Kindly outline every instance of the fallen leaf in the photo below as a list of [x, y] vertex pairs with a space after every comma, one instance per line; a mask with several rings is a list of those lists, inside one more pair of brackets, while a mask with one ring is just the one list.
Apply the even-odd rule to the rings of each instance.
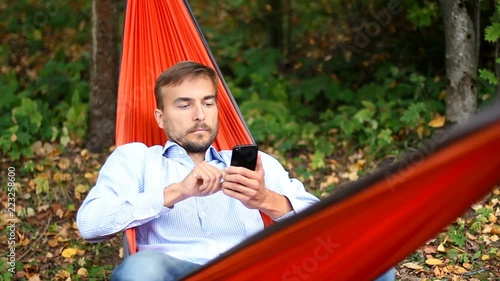
[[424, 253], [429, 254], [433, 254], [437, 252], [437, 250], [435, 246], [430, 245], [427, 245], [423, 246], [423, 249]]
[[67, 271], [62, 269], [60, 270], [56, 273], [56, 277], [63, 278], [68, 278], [72, 275]]
[[66, 248], [66, 250], [65, 248], [61, 254], [63, 257], [67, 258], [71, 258], [77, 253], [78, 249], [74, 248]]
[[58, 244], [58, 240], [56, 239], [51, 239], [48, 241], [48, 245], [51, 247], [56, 247]]
[[32, 275], [34, 276], [29, 277], [28, 281], [40, 281], [40, 277], [37, 273], [37, 275]]
[[496, 235], [493, 235], [488, 239], [492, 242], [497, 242], [499, 239], [500, 238]]
[[43, 205], [36, 208], [37, 212], [42, 212], [47, 210], [50, 206], [47, 204], [45, 205]]
[[472, 270], [473, 269], [473, 265], [469, 263], [466, 262], [461, 265], [468, 270]]
[[85, 268], [81, 267], [79, 270], [78, 268], [77, 275], [85, 277], [88, 276], [88, 270]]
[[482, 208], [484, 206], [481, 204], [476, 204], [478, 203], [474, 204], [471, 206], [472, 209], [476, 211]]
[[497, 218], [495, 214], [494, 213], [490, 213], [488, 217], [489, 222], [494, 224], [495, 223], [497, 222]]
[[411, 269], [417, 270], [421, 270], [424, 268], [420, 265], [415, 263], [409, 262], [407, 263], [405, 263], [401, 266]]
[[498, 225], [493, 225], [491, 231], [492, 234], [500, 235], [500, 226]]
[[443, 276], [443, 272], [441, 271], [439, 267], [434, 267], [433, 272], [436, 277], [441, 278]]
[[432, 120], [428, 123], [428, 126], [435, 128], [439, 128], [444, 126], [446, 120], [447, 119], [443, 116], [438, 115]]
[[443, 244], [444, 243], [440, 243], [438, 247], [437, 248], [438, 251], [441, 252], [446, 252], [446, 250]]
[[58, 166], [61, 170], [65, 170], [70, 167], [71, 161], [67, 158], [63, 158], [59, 161]]
[[488, 255], [482, 255], [481, 260], [485, 261], [490, 259], [490, 256]]
[[464, 268], [460, 266], [454, 266], [454, 268], [453, 273], [458, 274], [462, 274], [467, 272], [468, 271]]
[[492, 226], [488, 225], [486, 225], [482, 231], [482, 233], [486, 234], [487, 233], [492, 233]]
[[442, 261], [438, 259], [432, 258], [428, 259], [425, 262], [426, 264], [431, 265], [438, 265], [442, 264]]
[[56, 212], [56, 216], [60, 218], [61, 219], [64, 215], [64, 211], [62, 209], [58, 209]]

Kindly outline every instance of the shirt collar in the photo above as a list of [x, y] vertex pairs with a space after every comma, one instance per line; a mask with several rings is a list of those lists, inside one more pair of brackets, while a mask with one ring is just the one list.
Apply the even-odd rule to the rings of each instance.
[[[171, 141], [168, 140], [164, 146], [162, 155], [165, 157], [169, 157], [171, 155], [177, 155], [182, 154], [188, 157], [187, 153], [184, 148], [179, 145], [178, 143]], [[205, 154], [205, 161], [208, 162], [215, 160], [217, 160], [221, 162], [224, 162], [223, 158], [221, 157], [213, 145], [211, 145], [207, 150]]]

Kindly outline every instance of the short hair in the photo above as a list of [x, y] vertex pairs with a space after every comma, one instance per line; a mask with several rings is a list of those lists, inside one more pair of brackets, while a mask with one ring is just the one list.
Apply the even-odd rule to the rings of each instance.
[[184, 81], [195, 78], [206, 78], [210, 79], [213, 84], [215, 90], [215, 94], [217, 94], [217, 75], [215, 71], [211, 68], [207, 66], [196, 62], [190, 61], [182, 61], [172, 66], [162, 73], [157, 79], [155, 85], [155, 95], [157, 107], [159, 109], [163, 109], [163, 103], [162, 88], [167, 86], [168, 87], [177, 86], [183, 83]]

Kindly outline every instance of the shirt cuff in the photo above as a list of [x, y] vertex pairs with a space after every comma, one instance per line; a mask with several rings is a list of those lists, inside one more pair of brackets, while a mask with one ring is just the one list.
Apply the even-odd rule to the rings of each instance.
[[282, 216], [276, 219], [275, 221], [278, 222], [285, 219], [290, 217], [296, 214], [297, 213], [293, 210], [290, 211]]

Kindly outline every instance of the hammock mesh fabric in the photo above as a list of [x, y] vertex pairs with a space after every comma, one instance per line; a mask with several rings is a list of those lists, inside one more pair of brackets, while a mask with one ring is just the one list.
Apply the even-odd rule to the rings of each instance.
[[[486, 195], [500, 180], [500, 106], [498, 102], [459, 130], [444, 132], [439, 138], [432, 139], [400, 162], [350, 185], [341, 191], [282, 223], [273, 225], [221, 256], [187, 278], [189, 280], [282, 280], [372, 280], [405, 258], [462, 214], [477, 200]], [[116, 145], [137, 141], [152, 145], [165, 143], [164, 132], [158, 128], [153, 117], [154, 101], [153, 87], [157, 76], [168, 67], [181, 60], [192, 60], [214, 67], [220, 73], [186, 2], [179, 0], [154, 0], [148, 1], [128, 0], [125, 22], [122, 61], [119, 85]], [[219, 87], [220, 129], [216, 144], [219, 149], [228, 149], [237, 144], [252, 143], [252, 138], [224, 81], [220, 75]], [[133, 231], [128, 231], [127, 235], [133, 251], [135, 242]]]

